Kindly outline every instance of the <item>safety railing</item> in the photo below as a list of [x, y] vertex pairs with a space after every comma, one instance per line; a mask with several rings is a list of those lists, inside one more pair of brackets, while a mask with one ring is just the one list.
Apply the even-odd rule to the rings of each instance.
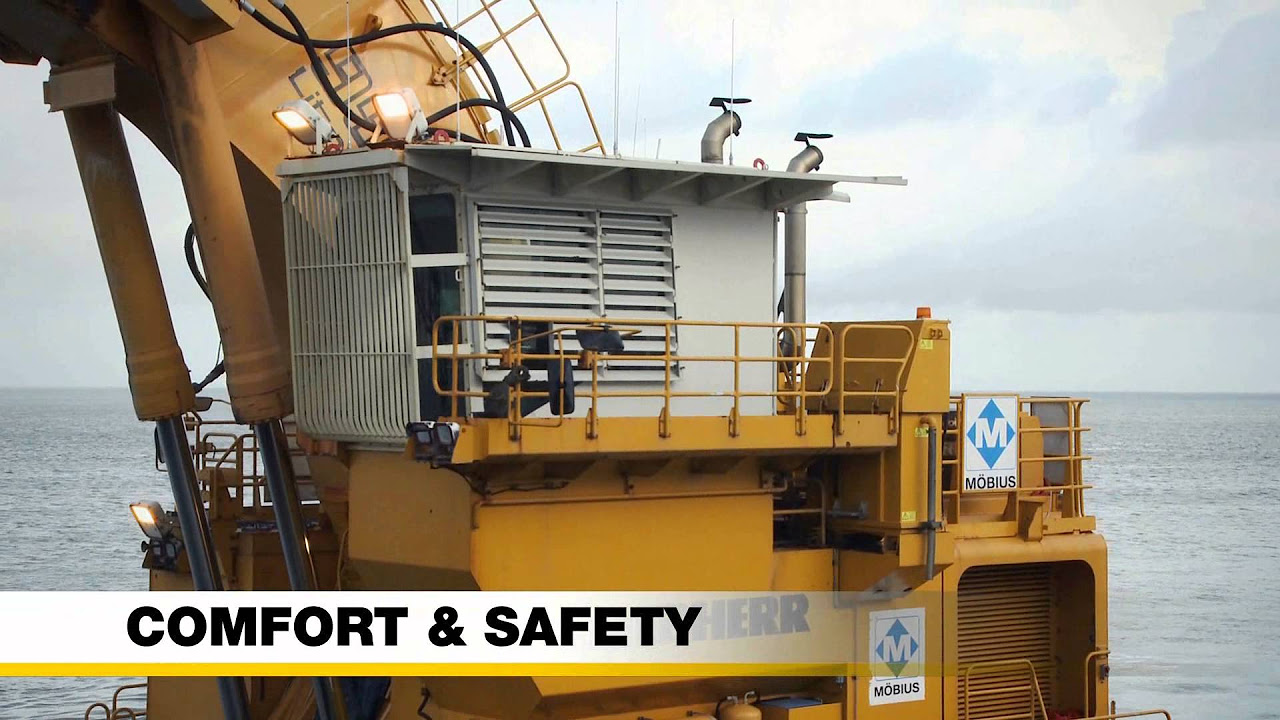
[[84, 720], [97, 720], [94, 716], [95, 710], [102, 710], [105, 714], [105, 720], [136, 720], [147, 716], [146, 710], [137, 710], [121, 704], [121, 695], [126, 692], [136, 690], [143, 690], [147, 689], [147, 683], [134, 683], [121, 686], [114, 691], [109, 707], [106, 703], [98, 702], [92, 703], [85, 711]]
[[1025, 668], [1028, 672], [1028, 711], [995, 716], [982, 716], [981, 720], [1015, 720], [1021, 718], [1036, 720], [1038, 711], [1040, 720], [1047, 720], [1049, 716], [1046, 710], [1035, 665], [1029, 659], [1009, 659], [979, 662], [973, 663], [966, 667], [963, 676], [963, 720], [970, 720], [974, 697], [991, 696], [995, 695], [1008, 696], [1011, 690], [1016, 691], [1017, 687], [999, 686], [974, 690], [972, 681], [974, 672], [980, 669], [989, 672], [1002, 668]]
[[[879, 356], [850, 356], [846, 354], [840, 358], [840, 398], [836, 421], [838, 434], [842, 433], [849, 400], [859, 398], [868, 398], [872, 401], [870, 410], [874, 414], [879, 412], [882, 399], [887, 398], [887, 412], [890, 416], [890, 429], [896, 431], [900, 402], [903, 375], [915, 344], [915, 336], [912, 330], [904, 325], [858, 323], [843, 326], [841, 341], [837, 347], [844, 348], [846, 353], [851, 346], [850, 335], [854, 332], [871, 332], [880, 331], [903, 334], [906, 338], [905, 349], [901, 355]], [[897, 365], [892, 387], [884, 387], [883, 378], [877, 378], [873, 387], [869, 390], [849, 389], [852, 383], [843, 380], [856, 365], [878, 365], [883, 364]]]
[[[960, 518], [959, 499], [966, 496], [999, 497], [1003, 495], [1010, 502], [1031, 497], [1046, 497], [1051, 507], [1065, 517], [1081, 517], [1085, 516], [1084, 491], [1093, 488], [1083, 480], [1083, 463], [1093, 458], [1082, 453], [1082, 435], [1092, 429], [1080, 423], [1082, 407], [1089, 399], [1073, 397], [1018, 397], [1019, 416], [1025, 412], [1035, 415], [1035, 406], [1059, 406], [1056, 412], [1036, 415], [1042, 422], [1051, 421], [1051, 414], [1060, 414], [1061, 420], [1055, 424], [1025, 425], [1019, 421], [1018, 434], [1041, 436], [1041, 452], [1037, 455], [1023, 454], [1017, 459], [1020, 479], [1017, 487], [1006, 490], [986, 490], [965, 492], [963, 488], [965, 441], [963, 434], [968, 424], [964, 416], [964, 398], [951, 397], [952, 411], [944, 432], [943, 459], [939, 462], [943, 468], [944, 488], [942, 492], [945, 511], [952, 517]], [[1042, 483], [1028, 486], [1024, 481], [1028, 468], [1039, 465]], [[1049, 452], [1049, 444], [1056, 445], [1056, 452]]]
[[[1098, 667], [1101, 668], [1106, 667], [1102, 660], [1109, 657], [1109, 650], [1105, 648], [1099, 648], [1087, 654], [1083, 662], [1084, 668], [1084, 702], [1083, 707], [1087, 713], [1092, 703], [1092, 695], [1096, 676], [1093, 671], [1095, 661], [1100, 663]], [[1101, 678], [1105, 680], [1106, 676], [1105, 673]]]
[[[966, 667], [962, 678], [963, 690], [963, 706], [962, 717], [966, 720], [1046, 720], [1052, 716], [1047, 713], [1036, 667], [1029, 659], [1018, 658], [974, 663]], [[976, 670], [991, 672], [1002, 668], [1009, 669], [1025, 668], [1028, 674], [1027, 679], [1028, 706], [1027, 711], [994, 716], [984, 715], [980, 718], [972, 718], [973, 698], [985, 696], [1007, 696], [1020, 689], [1016, 686], [1001, 686], [973, 689], [973, 680]], [[1170, 712], [1163, 709], [1152, 709], [1136, 711], [1116, 712], [1113, 703], [1112, 712], [1085, 717], [1080, 720], [1124, 720], [1130, 718], [1162, 716], [1167, 720], [1172, 720]], [[1100, 651], [1089, 656], [1086, 660], [1086, 667], [1092, 658], [1106, 651]], [[1088, 706], [1088, 695], [1086, 695], [1086, 709]]]
[[1170, 715], [1168, 711], [1163, 708], [1158, 707], [1151, 710], [1135, 710], [1127, 712], [1109, 712], [1105, 715], [1092, 715], [1087, 717], [1083, 717], [1079, 720], [1124, 720], [1128, 717], [1151, 717], [1162, 716], [1166, 720], [1174, 720], [1174, 716]]
[[[260, 509], [266, 506], [269, 499], [256, 436], [234, 420], [206, 418], [200, 412], [190, 412], [185, 417], [186, 427], [192, 442], [192, 451], [195, 468], [202, 477], [202, 489], [208, 493], [211, 512], [216, 516], [223, 498], [220, 489], [229, 489], [232, 500], [244, 508]], [[285, 422], [290, 459], [305, 458], [305, 452], [298, 447], [296, 427], [291, 422]], [[299, 491], [304, 497], [312, 495], [310, 478], [304, 473], [298, 476]], [[234, 480], [228, 484], [220, 471], [224, 471]], [[214, 472], [199, 473], [207, 469]]]
[[[602, 403], [626, 399], [659, 399], [658, 430], [661, 437], [670, 437], [673, 400], [689, 398], [720, 398], [729, 401], [728, 435], [737, 437], [744, 399], [751, 398], [787, 399], [788, 414], [794, 416], [796, 434], [805, 435], [810, 412], [805, 400], [828, 395], [830, 380], [813, 389], [805, 386], [805, 378], [811, 367], [822, 365], [830, 378], [831, 357], [812, 357], [809, 350], [818, 341], [829, 345], [833, 339], [830, 327], [825, 324], [729, 322], [681, 320], [612, 320], [554, 317], [519, 317], [475, 315], [442, 317], [434, 324], [432, 336], [432, 375], [435, 392], [447, 401], [450, 417], [458, 420], [468, 415], [470, 399], [493, 399], [496, 393], [505, 393], [505, 412], [513, 441], [523, 425], [561, 426], [569, 412], [552, 413], [553, 417], [524, 417], [522, 411], [526, 398], [550, 402], [554, 393], [562, 411], [568, 394], [588, 403], [585, 414], [588, 438], [598, 437]], [[567, 333], [614, 333], [620, 343], [643, 332], [650, 337], [661, 336], [662, 352], [626, 352], [614, 354], [565, 345]], [[721, 354], [676, 353], [676, 335], [696, 329], [722, 329], [731, 334], [732, 351]], [[576, 389], [527, 387], [529, 364], [554, 368], [572, 368], [589, 372], [589, 378], [571, 384]], [[610, 361], [661, 369], [662, 380], [652, 382], [616, 383], [602, 388], [601, 365]], [[732, 381], [727, 389], [700, 389], [679, 378], [677, 368], [697, 364], [717, 364], [731, 366], [724, 376]], [[468, 374], [486, 366], [516, 372], [516, 380], [490, 390], [468, 388]], [[499, 351], [469, 347], [464, 337], [486, 338], [485, 328], [497, 323], [510, 329], [507, 346]], [[781, 378], [775, 387], [763, 388], [743, 382], [744, 366], [776, 367]], [[770, 331], [772, 354], [743, 354], [743, 333]], [[448, 386], [443, 385], [439, 363], [447, 361]], [[789, 351], [780, 350], [779, 336], [790, 338]], [[545, 339], [541, 353], [529, 349], [530, 343]], [[531, 326], [543, 329], [527, 333]]]
[[[480, 0], [478, 9], [452, 23], [453, 28], [467, 37], [488, 57], [492, 48], [499, 47], [505, 50], [526, 86], [522, 96], [506, 98], [508, 107], [516, 113], [537, 104], [556, 149], [566, 150], [547, 101], [560, 93], [576, 94], [593, 140], [576, 152], [605, 151], [604, 142], [584, 91], [578, 83], [570, 80], [571, 65], [559, 42], [535, 0]], [[538, 53], [536, 48], [525, 47], [529, 57], [552, 56], [560, 71], [551, 73], [549, 79], [535, 77], [537, 68], [521, 54], [520, 47], [529, 43], [516, 40], [517, 33], [526, 27], [542, 29], [540, 34], [550, 45], [551, 53]], [[473, 72], [477, 58], [469, 52], [464, 52], [459, 59], [459, 72], [472, 71], [471, 75], [492, 99], [494, 94], [485, 74]], [[436, 19], [448, 23], [448, 15], [440, 0], [430, 0]], [[508, 10], [519, 3], [528, 3], [528, 13]], [[496, 58], [486, 57], [492, 64]], [[502, 3], [503, 9], [495, 10]]]

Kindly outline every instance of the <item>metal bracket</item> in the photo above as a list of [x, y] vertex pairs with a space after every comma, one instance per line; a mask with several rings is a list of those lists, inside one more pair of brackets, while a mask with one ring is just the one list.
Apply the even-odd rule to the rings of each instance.
[[50, 106], [50, 112], [57, 112], [70, 108], [98, 105], [113, 102], [116, 98], [116, 85], [115, 62], [109, 58], [99, 58], [90, 63], [77, 66], [55, 68], [51, 70], [49, 78], [44, 84], [44, 101]]

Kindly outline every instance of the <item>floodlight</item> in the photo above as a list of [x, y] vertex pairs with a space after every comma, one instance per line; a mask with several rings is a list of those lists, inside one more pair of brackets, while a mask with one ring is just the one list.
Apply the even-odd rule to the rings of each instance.
[[428, 130], [428, 126], [421, 106], [413, 90], [408, 87], [396, 92], [388, 92], [375, 95], [373, 99], [374, 109], [387, 135], [395, 139], [410, 142], [426, 137]]
[[130, 507], [131, 513], [144, 534], [151, 540], [162, 541], [172, 534], [169, 519], [157, 501], [131, 503]]
[[310, 147], [314, 153], [324, 152], [325, 144], [339, 140], [338, 135], [326, 118], [316, 109], [299, 98], [284, 103], [273, 112], [273, 118], [299, 142]]

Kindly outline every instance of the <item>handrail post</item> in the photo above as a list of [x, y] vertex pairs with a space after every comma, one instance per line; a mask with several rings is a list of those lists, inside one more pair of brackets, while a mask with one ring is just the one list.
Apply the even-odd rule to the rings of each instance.
[[[558, 365], [557, 370], [562, 379], [560, 387], [558, 391], [559, 410], [558, 415], [561, 423], [563, 423], [566, 395], [564, 381], [568, 375], [565, 373], [564, 333], [555, 333], [554, 336], [557, 346], [557, 351], [555, 361]], [[548, 403], [551, 401], [550, 395], [548, 395]]]
[[669, 427], [671, 396], [671, 321], [664, 322], [664, 384], [663, 407], [659, 421], [659, 437], [666, 438], [670, 436]]
[[736, 322], [733, 326], [734, 346], [733, 375], [734, 388], [733, 405], [729, 420], [729, 431], [731, 437], [737, 437], [739, 433], [740, 401], [740, 366], [741, 360], [740, 333], [741, 325]]
[[593, 357], [591, 364], [591, 403], [588, 411], [587, 420], [587, 437], [590, 439], [596, 439], [598, 435], [598, 425], [599, 379], [599, 357]]
[[[450, 392], [451, 403], [450, 407], [451, 417], [460, 417], [458, 406], [459, 396], [457, 392], [459, 388], [459, 382], [458, 363], [460, 326], [455, 319], [451, 325], [452, 350], [451, 361], [451, 381]], [[433, 353], [433, 366], [436, 361]], [[433, 384], [434, 382], [434, 369], [433, 371]]]
[[[509, 387], [507, 414], [508, 418], [508, 435], [510, 440], [515, 441], [520, 439], [520, 428], [519, 421], [523, 404], [522, 389], [523, 383], [517, 382]], [[512, 356], [512, 369], [523, 366], [524, 343], [523, 330], [523, 324], [518, 316], [512, 319], [514, 323], [516, 339]]]
[[[842, 329], [839, 343], [832, 342], [832, 366], [831, 370], [832, 380], [837, 389], [837, 423], [839, 432], [843, 433], [845, 423], [847, 391], [845, 377], [848, 368], [846, 345], [851, 325], [845, 325]], [[836, 347], [839, 347], [839, 359], [836, 358]]]
[[793, 384], [795, 393], [794, 397], [796, 410], [796, 423], [797, 435], [804, 436], [807, 432], [807, 415], [805, 398], [803, 394], [803, 374], [799, 372], [800, 364], [805, 352], [805, 342], [803, 326], [791, 326], [790, 330], [792, 334], [793, 346], [797, 354], [792, 364]]
[[[1071, 450], [1072, 457], [1083, 458], [1081, 422], [1080, 416], [1084, 402], [1075, 402], [1071, 404], [1073, 412], [1072, 426], [1073, 430], [1071, 434], [1073, 446]], [[1077, 459], [1072, 462], [1075, 477], [1073, 483], [1077, 488], [1073, 493], [1075, 500], [1076, 509], [1075, 516], [1080, 517], [1085, 515], [1083, 488], [1078, 486], [1083, 486], [1083, 459]]]

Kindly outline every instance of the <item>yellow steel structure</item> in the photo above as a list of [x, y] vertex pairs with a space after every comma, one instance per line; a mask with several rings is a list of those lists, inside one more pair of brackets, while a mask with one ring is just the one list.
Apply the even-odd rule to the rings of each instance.
[[[301, 479], [310, 559], [321, 589], [638, 590], [877, 592], [892, 594], [891, 606], [922, 609], [923, 699], [900, 703], [874, 703], [867, 673], [836, 677], [615, 677], [393, 678], [375, 717], [640, 720], [889, 720], [1042, 718], [1057, 712], [1098, 719], [1134, 716], [1109, 712], [1106, 546], [1084, 504], [1082, 398], [1018, 398], [1021, 483], [1009, 490], [975, 493], [962, 489], [964, 398], [950, 395], [950, 325], [925, 317], [901, 322], [735, 323], [704, 319], [613, 322], [619, 332], [661, 331], [662, 352], [627, 357], [665, 369], [665, 381], [644, 389], [604, 387], [592, 352], [565, 349], [565, 332], [600, 327], [601, 321], [533, 313], [526, 319], [554, 326], [554, 353], [528, 353], [522, 336], [497, 354], [458, 346], [459, 327], [511, 318], [458, 315], [438, 319], [432, 333], [431, 376], [462, 432], [447, 468], [420, 463], [412, 441], [398, 453], [289, 432], [289, 452], [306, 457], [310, 475]], [[269, 118], [282, 101], [299, 99], [326, 115], [349, 150], [357, 134], [324, 94], [302, 49], [252, 21], [234, 0], [45, 0], [0, 6], [0, 60], [52, 63], [48, 101], [67, 115], [121, 327], [139, 418], [185, 415], [224, 588], [252, 591], [289, 588], [255, 435], [193, 412], [170, 322], [115, 113], [135, 124], [181, 171], [226, 349], [231, 405], [241, 421], [272, 421], [290, 412], [284, 233], [274, 167], [300, 150]], [[374, 92], [412, 87], [427, 113], [494, 92], [469, 53], [459, 57], [448, 36], [416, 32], [321, 53], [352, 109], [369, 116]], [[482, 51], [506, 48], [525, 82], [508, 107], [540, 114], [557, 149], [570, 142], [552, 120], [550, 97], [580, 97], [588, 136], [568, 149], [604, 152], [594, 120], [538, 5], [514, 15], [495, 8], [518, 0], [487, 0], [453, 26], [467, 33], [490, 20], [492, 31], [474, 38]], [[591, 375], [578, 392], [582, 413], [523, 417], [518, 385], [506, 416], [479, 417], [468, 409], [492, 390], [465, 389], [455, 373], [466, 362], [513, 368], [529, 361], [570, 363]], [[288, 3], [314, 38], [333, 38], [444, 16], [415, 0], [296, 0]], [[733, 340], [714, 355], [679, 355], [679, 363], [715, 363], [734, 377], [731, 392], [705, 390], [672, 383], [673, 338], [681, 327], [725, 327]], [[214, 678], [150, 678], [146, 716], [152, 720], [224, 718]], [[249, 715], [256, 720], [312, 717], [314, 686], [300, 678], [244, 678]], [[540, 26], [550, 38], [564, 69], [537, 76], [518, 48], [520, 33]], [[454, 130], [498, 143], [489, 108], [476, 105], [448, 117]], [[192, 588], [185, 556], [172, 568], [149, 562], [153, 590]], [[773, 329], [782, 341], [773, 355], [744, 355], [738, 341], [744, 328]], [[779, 380], [771, 391], [747, 390], [737, 381], [744, 365], [773, 367]], [[604, 414], [599, 408], [629, 398], [657, 399], [663, 408], [654, 416]], [[725, 415], [678, 415], [672, 403], [715, 396], [729, 403]], [[763, 395], [776, 408], [773, 414], [743, 414], [742, 400]], [[103, 185], [98, 166], [116, 171], [124, 197]], [[439, 384], [441, 361], [448, 361], [453, 383]]]

